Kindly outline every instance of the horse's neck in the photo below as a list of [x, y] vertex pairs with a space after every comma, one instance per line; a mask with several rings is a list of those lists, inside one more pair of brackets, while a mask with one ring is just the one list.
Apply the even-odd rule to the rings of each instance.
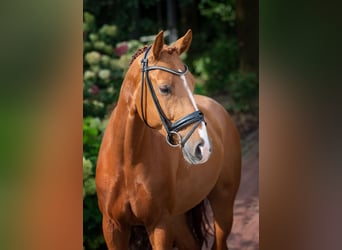
[[112, 121], [114, 129], [114, 137], [116, 142], [114, 146], [114, 151], [121, 156], [125, 164], [133, 164], [133, 160], [143, 147], [141, 146], [146, 130], [146, 128], [135, 109], [132, 108], [132, 105], [128, 104], [120, 98], [115, 111], [113, 120]]

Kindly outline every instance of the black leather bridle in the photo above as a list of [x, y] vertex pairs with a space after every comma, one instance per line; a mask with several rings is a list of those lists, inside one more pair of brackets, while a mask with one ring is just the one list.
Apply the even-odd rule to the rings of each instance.
[[[151, 46], [147, 48], [147, 49], [141, 62], [142, 64], [142, 75], [141, 98], [141, 107], [142, 117], [146, 125], [150, 127], [147, 122], [145, 116], [143, 108], [144, 82], [145, 74], [146, 74], [147, 85], [148, 85], [152, 98], [157, 109], [161, 120], [164, 127], [167, 133], [166, 140], [169, 145], [173, 147], [179, 146], [183, 147], [195, 130], [200, 124], [204, 119], [203, 113], [199, 110], [189, 114], [173, 123], [168, 119], [162, 109], [155, 92], [149, 76], [148, 72], [152, 70], [160, 70], [164, 71], [180, 76], [185, 75], [188, 71], [188, 67], [184, 63], [185, 71], [176, 71], [172, 69], [161, 66], [148, 66], [148, 54], [151, 48]], [[192, 128], [184, 138], [177, 132], [192, 124], [194, 124]]]

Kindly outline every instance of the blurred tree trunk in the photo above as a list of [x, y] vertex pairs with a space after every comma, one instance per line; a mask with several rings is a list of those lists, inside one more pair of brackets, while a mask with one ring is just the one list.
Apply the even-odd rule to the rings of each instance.
[[136, 39], [141, 36], [140, 31], [140, 25], [139, 23], [140, 19], [140, 15], [139, 0], [137, 0], [136, 4], [137, 5], [133, 7], [131, 13], [133, 14], [131, 15], [133, 24], [134, 25], [133, 28], [131, 35], [131, 39]]
[[237, 33], [240, 45], [240, 69], [244, 71], [255, 71], [258, 75], [259, 49], [259, 40], [258, 42], [259, 24], [258, 8], [259, 0], [237, 0], [236, 12], [237, 16]]
[[162, 5], [161, 1], [158, 1], [157, 6], [157, 20], [158, 28], [161, 29], [159, 28], [163, 27], [163, 17], [162, 12], [163, 14], [162, 9]]
[[175, 1], [173, 0], [167, 0], [167, 28], [170, 32], [169, 39], [169, 43], [175, 42], [177, 40], [178, 36], [176, 26], [176, 18], [175, 5]]
[[180, 22], [180, 26], [184, 30], [179, 31], [185, 33], [188, 29], [192, 29], [194, 35], [195, 34], [200, 32], [199, 17], [198, 5], [200, 1], [198, 0], [193, 0], [190, 2], [182, 8], [180, 8], [180, 12], [181, 18], [179, 18]]

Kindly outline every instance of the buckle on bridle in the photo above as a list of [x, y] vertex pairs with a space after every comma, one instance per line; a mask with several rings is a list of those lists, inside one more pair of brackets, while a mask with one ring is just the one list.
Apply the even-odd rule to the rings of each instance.
[[174, 131], [170, 131], [167, 135], [166, 138], [166, 142], [172, 147], [177, 147], [181, 145], [182, 145], [182, 137], [178, 132]]

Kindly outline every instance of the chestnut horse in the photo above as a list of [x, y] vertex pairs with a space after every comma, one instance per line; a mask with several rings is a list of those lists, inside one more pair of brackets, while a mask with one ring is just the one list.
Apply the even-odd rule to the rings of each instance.
[[206, 198], [210, 203], [214, 218], [214, 242], [213, 249], [228, 249], [226, 242], [232, 226], [234, 200], [240, 183], [241, 155], [239, 134], [229, 115], [223, 107], [213, 100], [207, 97], [193, 94], [194, 86], [194, 78], [180, 59], [180, 55], [189, 49], [192, 39], [192, 33], [190, 29], [185, 35], [170, 46], [165, 45], [162, 30], [156, 37], [151, 47], [145, 48], [134, 56], [124, 79], [117, 105], [110, 118], [101, 144], [96, 171], [96, 184], [99, 207], [103, 216], [103, 232], [108, 249], [124, 250], [129, 248], [131, 230], [134, 225], [144, 225], [153, 250], [171, 250], [175, 245], [179, 249], [201, 249], [200, 233], [195, 229], [196, 219], [189, 220], [186, 215]]

